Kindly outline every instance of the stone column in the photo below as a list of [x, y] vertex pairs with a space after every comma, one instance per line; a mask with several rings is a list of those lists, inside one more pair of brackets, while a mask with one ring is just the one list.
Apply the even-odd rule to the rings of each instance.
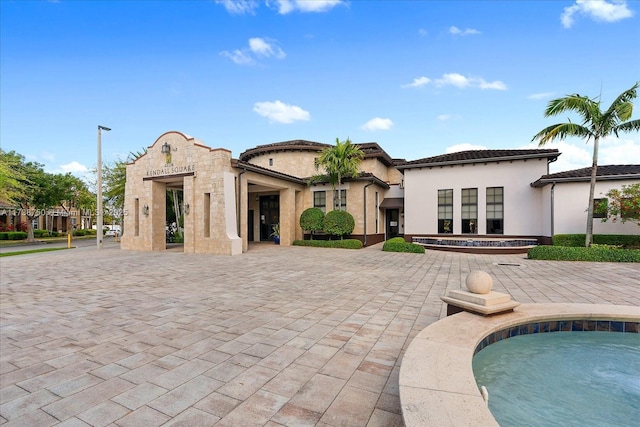
[[156, 251], [166, 250], [166, 184], [161, 182], [153, 181], [149, 181], [151, 184], [151, 203], [149, 203], [149, 213], [147, 221], [147, 226], [145, 231], [151, 236], [151, 250]]
[[[183, 180], [183, 201], [184, 223], [184, 253], [195, 253], [196, 240], [199, 238], [196, 234], [196, 223], [203, 223], [202, 213], [199, 209], [202, 205], [197, 205], [194, 197], [195, 185], [195, 176], [186, 176]], [[189, 213], [186, 213], [186, 206], [189, 206]]]

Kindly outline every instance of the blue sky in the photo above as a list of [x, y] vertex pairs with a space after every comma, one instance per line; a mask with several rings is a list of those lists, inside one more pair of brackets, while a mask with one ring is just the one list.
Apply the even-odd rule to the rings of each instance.
[[[546, 118], [542, 115], [548, 100], [574, 93], [596, 97], [601, 95], [604, 107], [640, 79], [640, 1], [294, 1], [0, 1], [0, 7], [0, 147], [44, 164], [47, 171], [83, 174], [96, 165], [97, 125], [113, 128], [102, 136], [103, 162], [109, 162], [152, 144], [163, 133], [174, 129], [195, 137], [209, 146], [229, 148], [236, 159], [242, 151], [263, 144], [299, 139], [328, 143], [349, 138], [354, 142], [378, 142], [392, 157], [412, 160], [464, 149], [501, 149], [536, 148], [530, 141], [537, 132], [550, 124], [579, 119], [570, 115]], [[601, 143], [599, 164], [640, 164], [640, 134], [628, 134]], [[552, 172], [590, 166], [593, 145], [576, 139], [550, 145], [563, 153], [552, 167]], [[640, 101], [638, 97], [633, 118], [640, 117]]]

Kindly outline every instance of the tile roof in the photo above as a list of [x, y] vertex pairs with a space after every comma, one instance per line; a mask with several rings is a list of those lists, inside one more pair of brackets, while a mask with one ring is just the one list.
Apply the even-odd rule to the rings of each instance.
[[[598, 181], [607, 180], [640, 179], [640, 164], [632, 164], [630, 165], [606, 165], [598, 166], [596, 172], [596, 178]], [[544, 175], [532, 184], [533, 187], [541, 187], [548, 184], [556, 182], [571, 182], [590, 181], [592, 166], [583, 168]]]
[[239, 160], [243, 161], [247, 161], [256, 156], [270, 152], [287, 151], [319, 151], [331, 145], [322, 143], [305, 140], [292, 140], [288, 141], [269, 144], [261, 145], [254, 148], [247, 150], [240, 154]]
[[444, 165], [449, 165], [492, 162], [533, 158], [546, 158], [554, 160], [560, 155], [558, 149], [518, 149], [512, 150], [502, 149], [500, 150], [471, 150], [445, 154], [406, 162], [397, 166], [398, 169], [408, 169], [420, 167], [428, 167]]

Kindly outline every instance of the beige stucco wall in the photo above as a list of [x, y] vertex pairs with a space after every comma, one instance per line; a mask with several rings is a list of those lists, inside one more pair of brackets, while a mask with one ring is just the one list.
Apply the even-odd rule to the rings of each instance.
[[[587, 212], [590, 182], [574, 182], [572, 183], [557, 183], [554, 190], [554, 226], [555, 234], [582, 234], [586, 233]], [[640, 234], [640, 228], [635, 221], [628, 221], [623, 224], [620, 220], [614, 222], [610, 220], [603, 223], [598, 217], [593, 220], [593, 234]], [[613, 188], [619, 189], [624, 185], [637, 184], [640, 180], [619, 180], [614, 181], [597, 181], [593, 198], [606, 198], [606, 193]], [[551, 184], [545, 187], [550, 198]]]
[[541, 215], [542, 191], [529, 185], [547, 172], [547, 159], [531, 159], [526, 161], [520, 160], [496, 163], [481, 163], [405, 170], [404, 176], [405, 184], [405, 234], [437, 234], [437, 193], [439, 189], [454, 189], [453, 222], [453, 234], [461, 234], [461, 190], [465, 188], [478, 188], [478, 235], [486, 234], [486, 187], [504, 187], [504, 235], [531, 236], [543, 235], [543, 224]]
[[[310, 151], [293, 151], [291, 152], [271, 152], [258, 155], [250, 159], [249, 163], [300, 178], [307, 178], [317, 174], [322, 173], [322, 171], [316, 171], [314, 160], [319, 154], [319, 152]], [[273, 162], [273, 165], [270, 165], [270, 158]]]

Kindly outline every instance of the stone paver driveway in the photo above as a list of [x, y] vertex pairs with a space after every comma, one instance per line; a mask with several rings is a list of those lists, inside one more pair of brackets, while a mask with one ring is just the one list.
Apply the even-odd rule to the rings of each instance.
[[258, 245], [239, 257], [222, 257], [176, 253], [142, 253], [108, 249], [99, 252], [92, 248], [10, 257], [0, 259], [0, 318], [1, 322], [0, 373], [0, 423], [4, 426], [213, 426], [403, 426], [398, 394], [398, 373], [404, 350], [419, 331], [444, 316], [445, 308], [439, 299], [448, 289], [459, 289], [468, 271], [481, 268], [494, 276], [494, 290], [508, 292], [519, 302], [569, 302], [637, 305], [640, 300], [640, 264], [534, 262], [515, 255], [495, 256], [429, 252], [425, 255], [382, 253], [379, 246], [356, 251]]

